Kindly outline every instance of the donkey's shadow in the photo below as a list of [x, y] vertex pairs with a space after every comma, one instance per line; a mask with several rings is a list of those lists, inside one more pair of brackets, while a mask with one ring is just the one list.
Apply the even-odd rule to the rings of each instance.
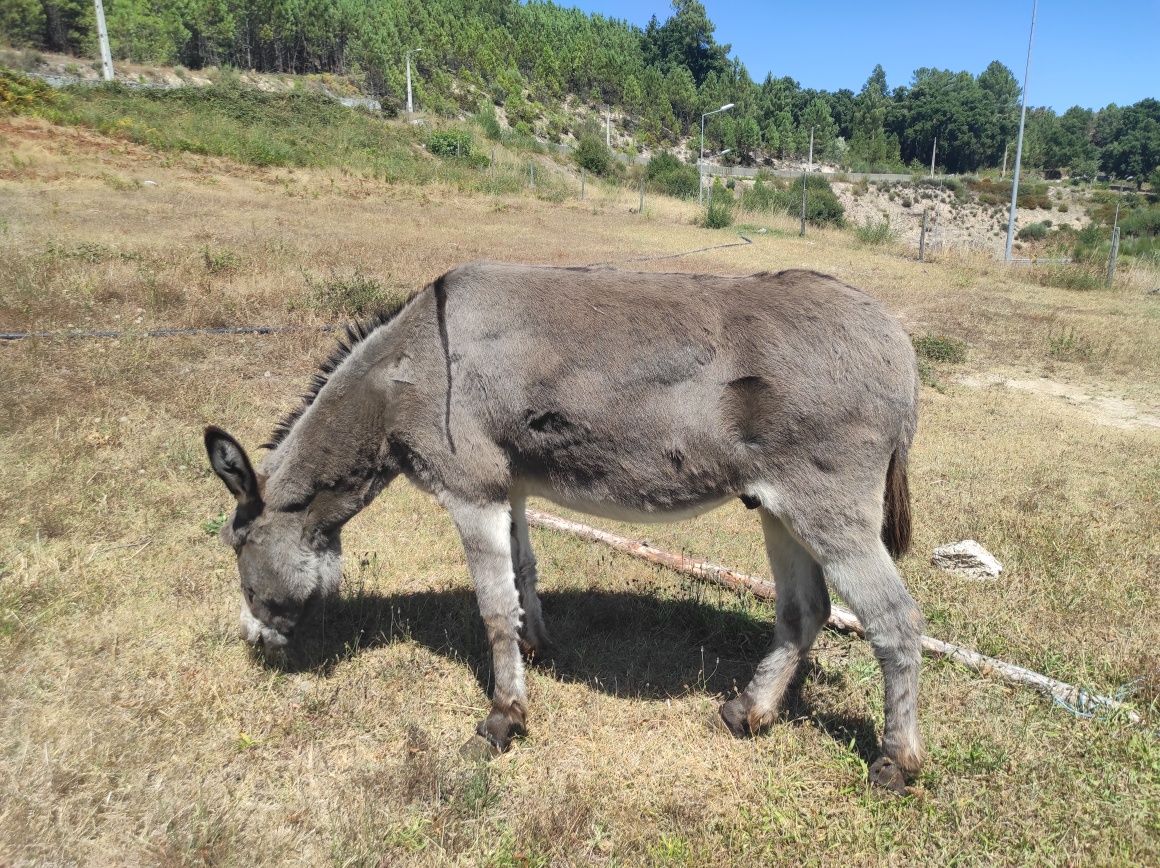
[[[545, 620], [554, 643], [552, 657], [536, 665], [561, 680], [583, 684], [618, 697], [656, 701], [690, 695], [727, 696], [744, 687], [761, 657], [769, 650], [774, 624], [769, 610], [752, 612], [700, 600], [664, 598], [647, 593], [566, 590], [541, 592]], [[302, 628], [289, 653], [265, 663], [286, 672], [311, 672], [329, 676], [340, 663], [366, 650], [408, 640], [469, 666], [483, 690], [490, 690], [490, 652], [473, 593], [466, 589], [387, 594], [360, 592], [331, 599]], [[865, 718], [814, 713], [802, 701], [800, 690], [803, 675], [844, 688], [850, 686], [844, 674], [804, 666], [786, 698], [785, 718], [816, 725], [844, 745], [852, 744], [867, 762], [878, 754], [873, 722]]]

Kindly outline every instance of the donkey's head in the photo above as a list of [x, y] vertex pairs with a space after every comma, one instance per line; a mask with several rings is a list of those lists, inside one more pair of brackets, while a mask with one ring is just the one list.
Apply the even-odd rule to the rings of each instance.
[[314, 602], [337, 591], [341, 578], [340, 546], [338, 529], [321, 527], [312, 521], [310, 508], [267, 509], [264, 497], [265, 478], [256, 473], [243, 447], [224, 430], [211, 426], [205, 430], [205, 443], [211, 467], [238, 501], [235, 510], [221, 530], [221, 539], [237, 553], [243, 600], [241, 611], [241, 630], [244, 640], [272, 650], [285, 646], [301, 618]]

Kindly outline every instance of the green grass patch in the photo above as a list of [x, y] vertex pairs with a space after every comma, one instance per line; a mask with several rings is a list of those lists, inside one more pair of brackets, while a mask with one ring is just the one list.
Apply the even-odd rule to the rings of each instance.
[[1099, 262], [1073, 262], [1064, 264], [1036, 266], [1032, 267], [1032, 279], [1041, 285], [1069, 289], [1088, 291], [1104, 287], [1106, 283], [1106, 270]]
[[435, 166], [418, 151], [416, 133], [364, 110], [347, 108], [323, 95], [297, 90], [279, 94], [262, 93], [228, 80], [210, 87], [166, 90], [136, 90], [116, 84], [65, 88], [55, 101], [27, 105], [20, 109], [58, 123], [87, 126], [103, 133], [165, 151], [180, 151], [223, 157], [254, 166], [339, 167], [389, 180], [428, 180]]
[[967, 344], [960, 339], [939, 335], [932, 335], [912, 336], [912, 341], [917, 357], [933, 362], [958, 364], [965, 362], [967, 357]]

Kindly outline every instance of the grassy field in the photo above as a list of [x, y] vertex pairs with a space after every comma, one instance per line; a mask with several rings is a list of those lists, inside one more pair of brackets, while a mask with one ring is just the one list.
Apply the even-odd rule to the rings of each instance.
[[[772, 609], [578, 542], [535, 530], [546, 616], [560, 651], [553, 664], [530, 671], [530, 735], [505, 756], [481, 766], [457, 754], [484, 708], [490, 664], [460, 550], [446, 514], [405, 484], [395, 484], [346, 530], [346, 588], [306, 646], [282, 667], [263, 665], [236, 639], [237, 580], [233, 554], [213, 534], [229, 499], [201, 454], [201, 426], [221, 423], [253, 447], [295, 400], [332, 338], [312, 328], [415, 289], [450, 266], [476, 257], [568, 264], [634, 260], [730, 242], [737, 234], [695, 227], [696, 206], [657, 197], [638, 215], [636, 194], [590, 184], [588, 201], [485, 194], [433, 173], [417, 186], [331, 167], [255, 167], [32, 119], [0, 119], [0, 327], [14, 329], [126, 328], [120, 340], [39, 339], [0, 345], [5, 396], [0, 427], [0, 864], [553, 864], [1026, 863], [1153, 864], [1160, 860], [1160, 637], [1155, 602], [1160, 591], [1160, 426], [1160, 303], [1155, 272], [1131, 271], [1116, 289], [1080, 292], [1037, 285], [1033, 276], [965, 255], [924, 264], [832, 229], [797, 238], [794, 222], [762, 217], [751, 244], [635, 266], [739, 273], [801, 265], [830, 272], [888, 301], [926, 348], [966, 345], [966, 355], [926, 349], [920, 433], [912, 455], [916, 547], [900, 565], [935, 634], [1102, 692], [1126, 691], [1148, 723], [1078, 718], [1041, 698], [940, 662], [924, 663], [921, 725], [932, 756], [912, 796], [897, 798], [867, 789], [865, 769], [882, 726], [881, 676], [864, 642], [824, 633], [780, 724], [754, 741], [733, 741], [708, 724], [718, 702], [744, 683], [771, 638]], [[766, 572], [757, 521], [739, 505], [681, 525], [614, 529], [759, 574]], [[927, 565], [933, 546], [966, 537], [978, 539], [1007, 565], [1001, 580], [981, 584], [940, 574]], [[143, 328], [240, 323], [299, 325], [307, 330], [277, 336], [142, 338]], [[1002, 384], [1012, 381], [1049, 383], [1072, 401]]]

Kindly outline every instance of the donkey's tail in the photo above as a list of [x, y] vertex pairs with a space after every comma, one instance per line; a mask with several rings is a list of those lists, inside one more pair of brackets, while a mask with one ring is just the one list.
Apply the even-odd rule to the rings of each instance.
[[908, 551], [911, 541], [911, 521], [910, 496], [906, 468], [906, 450], [897, 447], [890, 457], [886, 476], [884, 500], [884, 516], [882, 530], [882, 539], [891, 556], [897, 559]]

